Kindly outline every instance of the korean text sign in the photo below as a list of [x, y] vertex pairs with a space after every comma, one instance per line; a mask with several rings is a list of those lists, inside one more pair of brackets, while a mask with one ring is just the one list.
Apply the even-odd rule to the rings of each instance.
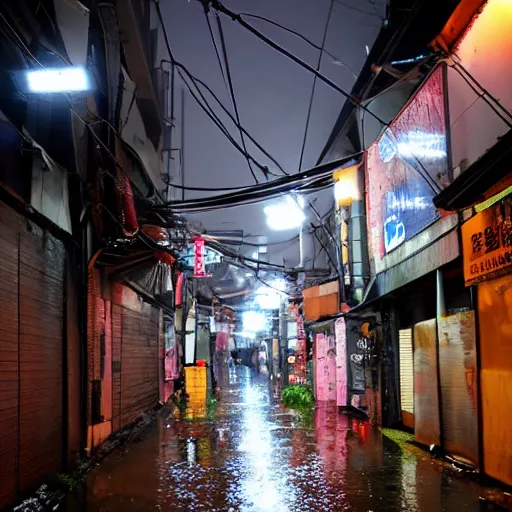
[[468, 286], [503, 273], [504, 270], [512, 268], [512, 221], [511, 217], [512, 203], [512, 196], [507, 196], [501, 201], [482, 211], [463, 224], [462, 228], [464, 272], [465, 284]]

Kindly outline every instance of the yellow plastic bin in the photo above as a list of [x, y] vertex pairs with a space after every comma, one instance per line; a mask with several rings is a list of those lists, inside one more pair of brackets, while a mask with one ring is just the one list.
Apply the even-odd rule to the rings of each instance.
[[189, 400], [193, 400], [195, 402], [206, 401], [207, 391], [207, 367], [196, 367], [192, 366], [190, 367], [185, 367], [185, 389], [186, 393], [189, 397]]

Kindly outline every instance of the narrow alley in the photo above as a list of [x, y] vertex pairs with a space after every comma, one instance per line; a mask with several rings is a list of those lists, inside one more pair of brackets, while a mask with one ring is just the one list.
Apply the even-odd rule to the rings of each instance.
[[423, 458], [402, 451], [400, 447], [374, 430], [366, 423], [337, 413], [334, 407], [317, 407], [310, 425], [279, 405], [266, 377], [254, 375], [248, 368], [241, 368], [230, 380], [229, 386], [222, 391], [214, 420], [173, 421], [172, 415], [162, 415], [143, 437], [123, 453], [112, 456], [88, 476], [84, 489], [69, 500], [67, 509], [91, 512], [160, 510], [165, 511], [367, 511], [466, 510], [471, 511], [496, 510], [479, 497], [479, 489], [468, 480], [451, 476], [440, 471], [426, 454]]
[[512, 511], [512, 125], [512, 0], [0, 0], [0, 512], [292, 511]]

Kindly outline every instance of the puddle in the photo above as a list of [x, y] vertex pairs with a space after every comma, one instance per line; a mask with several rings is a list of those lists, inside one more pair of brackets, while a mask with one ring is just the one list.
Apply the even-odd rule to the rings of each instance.
[[140, 442], [129, 447], [125, 454], [111, 457], [90, 474], [82, 490], [69, 498], [68, 510], [89, 512], [180, 511], [362, 511], [474, 511], [501, 510], [480, 499], [478, 486], [469, 481], [448, 476], [434, 466], [428, 458], [405, 457], [397, 445], [369, 427], [367, 423], [340, 415], [335, 408], [318, 408], [312, 416], [310, 429], [300, 428], [294, 415], [281, 408], [276, 410], [268, 382], [265, 377], [254, 377], [248, 369], [241, 369], [235, 379], [221, 391], [216, 404], [215, 419], [190, 421], [161, 418], [152, 426]]

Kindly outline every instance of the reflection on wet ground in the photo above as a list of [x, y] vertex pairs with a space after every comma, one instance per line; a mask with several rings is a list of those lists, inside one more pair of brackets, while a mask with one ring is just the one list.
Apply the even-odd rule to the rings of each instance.
[[277, 403], [266, 379], [253, 376], [249, 369], [243, 369], [220, 394], [215, 421], [174, 421], [172, 416], [160, 418], [140, 441], [130, 446], [126, 453], [110, 457], [90, 475], [81, 494], [70, 498], [68, 509], [92, 512], [122, 511], [127, 512], [156, 510], [167, 511], [379, 511], [429, 511], [490, 510], [479, 497], [478, 488], [468, 481], [443, 473], [428, 460], [405, 454], [395, 444], [369, 428], [367, 423], [338, 414], [335, 408], [319, 407], [315, 412], [314, 425], [305, 425]]

